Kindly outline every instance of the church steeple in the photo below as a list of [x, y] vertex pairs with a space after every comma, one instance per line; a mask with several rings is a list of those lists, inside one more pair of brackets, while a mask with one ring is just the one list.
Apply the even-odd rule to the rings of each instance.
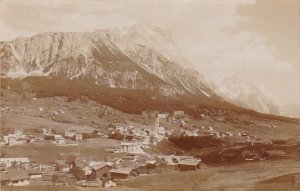
[[160, 126], [159, 118], [156, 118], [155, 124], [155, 128], [159, 128]]

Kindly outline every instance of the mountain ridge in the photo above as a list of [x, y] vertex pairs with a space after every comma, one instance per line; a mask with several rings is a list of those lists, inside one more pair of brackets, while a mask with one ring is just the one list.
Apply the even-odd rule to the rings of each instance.
[[[34, 35], [31, 37], [24, 37], [11, 41], [0, 42], [0, 50], [1, 78], [11, 78], [24, 79], [36, 76], [38, 80], [46, 78], [47, 83], [51, 83], [51, 79], [57, 79], [61, 78], [65, 81], [81, 80], [87, 83], [93, 84], [88, 91], [83, 93], [91, 92], [91, 87], [96, 88], [105, 88], [135, 90], [142, 90], [149, 93], [150, 97], [161, 96], [165, 96], [169, 99], [193, 99], [198, 100], [192, 104], [202, 104], [217, 107], [224, 104], [231, 108], [226, 102], [222, 94], [212, 89], [201, 74], [193, 68], [192, 64], [183, 56], [173, 40], [171, 33], [165, 30], [147, 25], [138, 25], [121, 29], [111, 29], [97, 30], [93, 32], [50, 32]], [[54, 95], [43, 88], [37, 87], [34, 91], [45, 91], [40, 95]], [[29, 81], [32, 85], [39, 86], [39, 84], [33, 83], [30, 79]], [[74, 87], [71, 81], [64, 84], [70, 84]], [[61, 91], [59, 95], [65, 95]], [[185, 95], [192, 95], [187, 97]]]
[[[18, 39], [14, 41], [0, 43], [2, 74], [11, 77], [42, 76], [55, 76], [64, 75], [71, 79], [76, 78], [94, 78], [96, 84], [106, 85], [113, 88], [117, 87], [133, 89], [156, 89], [167, 95], [181, 94], [187, 92], [194, 94], [201, 94], [205, 96], [210, 96], [214, 94], [206, 84], [203, 77], [196, 71], [191, 66], [187, 60], [180, 55], [169, 36], [164, 36], [166, 32], [157, 33], [154, 29], [147, 27], [142, 30], [140, 26], [130, 27], [123, 31], [117, 30], [97, 30], [94, 32], [74, 33], [46, 33], [35, 35], [31, 37]], [[148, 37], [143, 33], [148, 30]], [[160, 44], [156, 45], [159, 40]]]

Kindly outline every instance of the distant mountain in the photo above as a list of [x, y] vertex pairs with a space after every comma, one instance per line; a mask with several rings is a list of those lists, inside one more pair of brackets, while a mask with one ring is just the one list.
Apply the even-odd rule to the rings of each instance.
[[295, 103], [291, 103], [286, 105], [285, 105], [281, 107], [281, 112], [282, 110], [283, 115], [287, 116], [292, 117], [300, 118], [300, 105]]
[[75, 33], [71, 32], [63, 33], [48, 33], [40, 34], [27, 38], [20, 38], [10, 42], [0, 42], [1, 75], [13, 78], [22, 78], [30, 76], [39, 76], [62, 77], [69, 79], [82, 79], [91, 83], [112, 88], [141, 89], [160, 92], [164, 96], [188, 93], [209, 97], [215, 94], [207, 85], [203, 77], [194, 69], [187, 59], [183, 57], [179, 50], [176, 46], [169, 32], [160, 28], [149, 25], [135, 25], [135, 26], [119, 29], [98, 30], [94, 32]]
[[281, 114], [279, 106], [277, 105], [266, 95], [257, 87], [253, 85], [245, 84], [241, 83], [237, 76], [231, 76], [233, 77], [223, 79], [218, 81], [213, 85], [214, 87], [215, 92], [222, 96], [228, 101], [242, 107], [252, 109], [259, 112], [278, 115]]
[[[22, 94], [23, 87], [29, 87], [26, 91], [32, 92], [41, 97], [58, 96], [67, 96], [71, 100], [86, 96], [91, 99], [127, 112], [139, 112], [149, 109], [157, 110], [164, 109], [169, 110], [185, 108], [195, 115], [200, 115], [198, 109], [202, 107], [213, 109], [218, 108], [229, 110], [234, 110], [239, 112], [247, 111], [233, 104], [267, 113], [278, 114], [277, 109], [271, 101], [266, 99], [264, 95], [257, 89], [253, 88], [249, 92], [241, 86], [237, 87], [228, 82], [226, 86], [212, 90], [200, 73], [194, 69], [191, 63], [184, 57], [174, 41], [170, 32], [155, 26], [142, 24], [120, 29], [110, 29], [79, 33], [71, 32], [52, 32], [35, 35], [31, 37], [21, 38], [11, 41], [0, 42], [0, 58], [2, 83], [1, 88], [10, 87]], [[227, 102], [222, 96], [233, 103]]]

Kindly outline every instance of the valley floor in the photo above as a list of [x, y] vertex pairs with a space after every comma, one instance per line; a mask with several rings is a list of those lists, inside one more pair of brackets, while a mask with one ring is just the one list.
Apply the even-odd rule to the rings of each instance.
[[111, 188], [76, 187], [56, 186], [43, 186], [33, 185], [21, 187], [9, 187], [3, 189], [7, 190], [17, 191], [34, 190], [44, 190], [48, 191], [61, 190], [67, 191], [71, 190], [94, 191], [98, 190], [109, 191], [153, 191], [157, 190], [166, 191], [216, 191], [296, 191], [300, 189], [300, 165], [299, 161], [284, 160], [280, 161], [272, 161], [250, 162], [244, 164], [231, 166], [217, 167], [202, 169], [197, 171], [177, 172], [162, 173], [142, 176], [118, 182], [119, 187]]
[[[251, 162], [239, 165], [211, 168], [188, 172], [159, 174], [141, 177], [122, 182], [123, 185], [141, 189], [144, 190], [168, 190], [172, 191], [179, 190], [177, 191], [184, 190], [190, 191], [197, 190], [210, 191], [214, 190], [217, 191], [226, 190], [230, 191], [255, 190], [295, 190], [295, 191], [300, 189], [299, 181], [300, 165], [299, 161], [282, 160], [284, 161], [275, 161]], [[266, 180], [285, 175], [291, 174], [292, 173], [297, 173], [298, 182], [292, 181], [280, 182], [271, 182], [267, 183], [261, 182]]]

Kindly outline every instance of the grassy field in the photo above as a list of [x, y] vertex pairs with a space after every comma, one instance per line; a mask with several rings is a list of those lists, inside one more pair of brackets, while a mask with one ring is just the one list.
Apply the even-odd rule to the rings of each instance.
[[2, 188], [3, 190], [8, 191], [80, 191], [80, 189], [79, 189], [74, 186], [67, 187], [65, 186], [33, 186], [29, 185], [27, 186], [17, 187], [7, 186]]
[[[146, 190], [176, 191], [183, 191], [181, 190], [193, 191], [230, 191], [257, 190], [254, 188], [260, 188], [265, 185], [256, 185], [261, 181], [295, 172], [300, 172], [300, 165], [299, 161], [265, 161], [263, 162], [247, 163], [240, 165], [219, 167], [215, 168], [210, 168], [197, 171], [183, 172], [178, 173], [178, 172], [167, 173], [144, 176], [120, 182], [121, 185], [128, 187], [138, 188]], [[299, 185], [295, 188], [299, 189]], [[286, 191], [291, 187], [287, 187]]]
[[39, 117], [35, 117], [23, 115], [15, 114], [1, 114], [1, 128], [14, 129], [22, 129], [25, 131], [29, 131], [34, 129], [38, 129], [42, 130], [44, 128], [49, 128], [54, 129], [58, 132], [62, 132], [62, 131], [71, 127], [75, 127], [78, 132], [92, 132], [93, 128], [87, 125], [82, 125], [66, 123], [61, 123], [57, 122], [47, 119]]
[[300, 188], [300, 173], [292, 173], [276, 177], [262, 181], [255, 185], [255, 187], [250, 191], [283, 191], [287, 190], [292, 191], [298, 191]]
[[40, 163], [47, 163], [52, 162], [58, 159], [66, 159], [68, 156], [73, 155], [80, 157], [91, 158], [104, 159], [105, 157], [108, 159], [121, 156], [123, 154], [117, 153], [111, 153], [105, 152], [105, 149], [119, 145], [119, 141], [103, 138], [98, 138], [96, 139], [90, 139], [86, 141], [82, 142], [75, 146], [57, 146], [50, 142], [46, 142], [27, 144], [10, 147], [6, 147], [2, 148], [6, 155], [5, 157], [29, 157], [33, 161]]

